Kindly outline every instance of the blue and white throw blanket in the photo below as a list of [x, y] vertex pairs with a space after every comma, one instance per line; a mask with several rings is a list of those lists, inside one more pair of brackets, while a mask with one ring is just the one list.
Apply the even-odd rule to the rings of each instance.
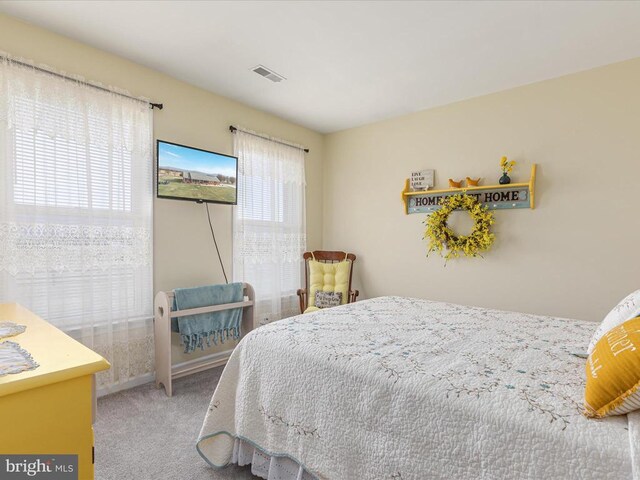
[[[185, 347], [185, 353], [191, 353], [197, 348], [203, 349], [205, 340], [207, 345], [222, 343], [227, 339], [239, 339], [241, 334], [240, 330], [242, 315], [242, 308], [194, 315], [189, 315], [172, 319], [172, 331], [180, 333], [182, 341]], [[225, 285], [214, 285], [191, 288], [175, 289], [173, 310], [181, 310], [232, 303], [242, 302], [244, 298], [244, 283], [234, 283]]]
[[555, 318], [397, 297], [383, 297], [335, 307], [271, 323], [247, 334], [234, 351], [220, 379], [207, 412], [197, 445], [201, 455], [211, 464], [220, 466], [232, 462], [234, 439], [241, 439], [271, 455], [290, 457], [319, 479], [339, 480], [512, 479], [630, 479], [640, 463], [635, 455], [640, 442], [638, 419], [633, 414], [591, 421], [582, 415], [586, 362], [570, 353], [585, 349], [596, 326], [591, 322]]

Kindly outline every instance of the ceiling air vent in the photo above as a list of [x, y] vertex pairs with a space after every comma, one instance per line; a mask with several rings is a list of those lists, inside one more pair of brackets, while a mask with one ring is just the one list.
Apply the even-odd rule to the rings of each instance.
[[265, 67], [262, 65], [258, 65], [252, 69], [252, 71], [274, 82], [280, 82], [286, 78], [282, 76]]

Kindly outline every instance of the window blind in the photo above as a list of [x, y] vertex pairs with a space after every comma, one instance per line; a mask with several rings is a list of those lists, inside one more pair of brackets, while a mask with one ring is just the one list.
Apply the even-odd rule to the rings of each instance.
[[153, 303], [152, 236], [153, 167], [152, 114], [147, 103], [93, 87], [81, 81], [65, 79], [8, 59], [0, 59], [0, 301], [21, 303], [112, 361], [112, 370], [98, 376], [100, 386], [108, 388], [128, 381], [134, 375], [150, 371], [153, 351], [132, 355], [126, 345], [152, 344], [151, 325]]
[[260, 322], [264, 323], [296, 314], [298, 310], [296, 292], [302, 285], [302, 255], [306, 249], [304, 151], [238, 130], [234, 135], [235, 154], [239, 159], [238, 202], [234, 217], [234, 279], [251, 283], [256, 290], [257, 314]]

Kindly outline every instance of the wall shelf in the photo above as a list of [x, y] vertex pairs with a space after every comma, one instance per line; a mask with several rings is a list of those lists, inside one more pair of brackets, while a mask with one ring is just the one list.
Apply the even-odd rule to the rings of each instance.
[[529, 182], [492, 185], [461, 188], [456, 188], [421, 191], [410, 191], [410, 180], [406, 178], [404, 190], [401, 195], [404, 206], [405, 214], [420, 213], [430, 213], [439, 209], [439, 203], [441, 199], [457, 194], [464, 193], [475, 196], [479, 202], [487, 206], [489, 210], [500, 209], [529, 208], [534, 209], [536, 164], [532, 164]]

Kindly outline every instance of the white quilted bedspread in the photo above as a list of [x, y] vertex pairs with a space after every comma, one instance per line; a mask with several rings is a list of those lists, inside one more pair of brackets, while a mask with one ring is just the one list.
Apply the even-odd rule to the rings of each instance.
[[484, 309], [398, 297], [381, 297], [279, 321], [250, 332], [236, 348], [224, 371], [210, 405], [197, 443], [200, 454], [214, 466], [229, 464], [236, 436], [271, 454], [291, 457], [320, 479], [342, 480], [509, 479], [633, 479], [627, 416], [591, 421], [582, 416], [585, 361], [569, 353], [585, 350], [595, 325], [587, 322]]

